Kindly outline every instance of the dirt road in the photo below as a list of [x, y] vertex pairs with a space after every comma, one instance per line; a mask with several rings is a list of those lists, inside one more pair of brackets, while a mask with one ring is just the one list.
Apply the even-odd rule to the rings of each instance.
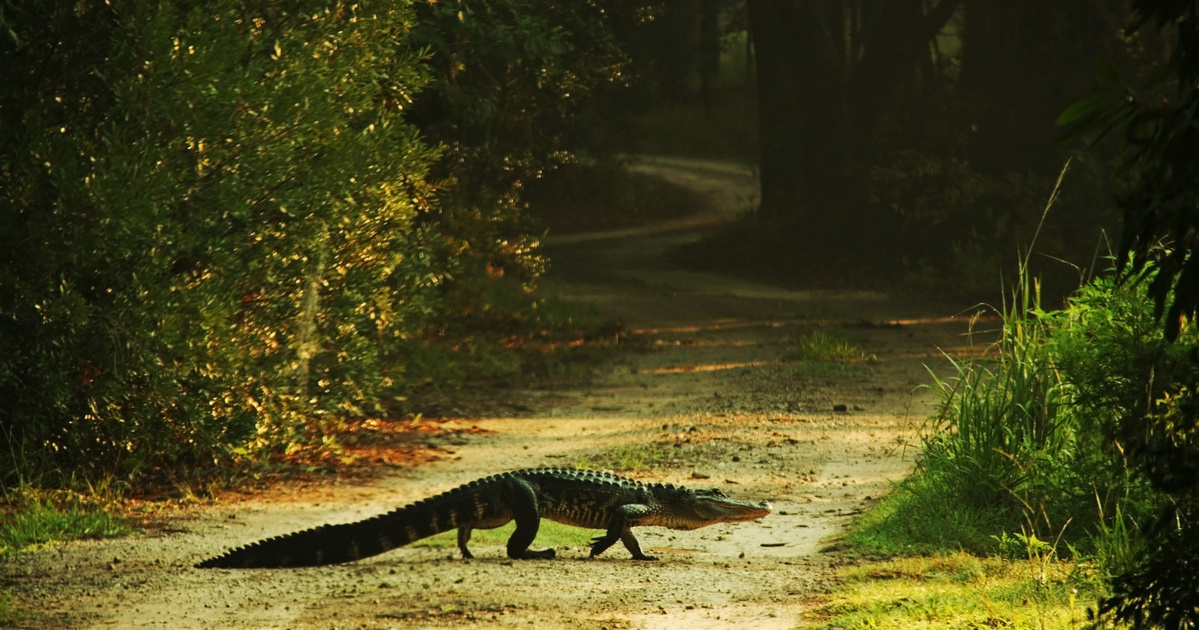
[[[736, 165], [648, 158], [634, 165], [705, 192], [716, 201], [717, 212], [638, 230], [551, 238], [547, 246], [556, 266], [547, 287], [617, 319], [645, 342], [646, 351], [623, 355], [585, 388], [527, 391], [530, 413], [518, 418], [469, 418], [446, 421], [430, 446], [440, 459], [369, 482], [306, 488], [206, 507], [172, 519], [172, 530], [118, 540], [77, 542], [39, 550], [0, 568], [7, 587], [36, 610], [25, 626], [43, 628], [384, 628], [462, 626], [541, 628], [791, 628], [802, 619], [805, 599], [821, 588], [832, 556], [819, 552], [824, 541], [910, 469], [903, 448], [929, 409], [924, 363], [939, 364], [939, 349], [963, 345], [964, 323], [949, 306], [907, 303], [902, 296], [860, 291], [794, 291], [676, 269], [665, 252], [751, 205], [755, 189], [752, 173]], [[294, 570], [200, 571], [190, 565], [231, 546], [320, 524], [356, 520], [437, 493], [478, 477], [515, 468], [614, 460], [614, 455], [639, 462], [631, 476], [644, 480], [719, 487], [735, 498], [772, 500], [776, 511], [762, 521], [683, 532], [648, 529], [638, 536], [659, 562], [634, 562], [620, 546], [591, 561], [582, 547], [560, 549], [556, 561], [509, 562], [499, 544], [472, 544], [477, 559], [463, 562], [451, 547], [408, 547], [350, 565]], [[833, 366], [780, 361], [796, 339], [819, 329], [850, 339], [875, 359]]]

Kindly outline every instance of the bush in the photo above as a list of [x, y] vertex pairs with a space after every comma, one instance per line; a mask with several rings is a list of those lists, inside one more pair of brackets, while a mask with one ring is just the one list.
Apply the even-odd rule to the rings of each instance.
[[[981, 361], [955, 361], [956, 376], [933, 381], [941, 396], [938, 413], [930, 424], [915, 474], [901, 485], [888, 513], [868, 523], [858, 539], [890, 540], [891, 548], [910, 543], [985, 552], [996, 552], [994, 536], [1014, 534], [1061, 541], [1100, 559], [1104, 574], [1113, 575], [1128, 567], [1143, 543], [1144, 528], [1165, 498], [1129, 468], [1125, 418], [1147, 413], [1156, 405], [1175, 407], [1170, 392], [1191, 367], [1189, 356], [1198, 340], [1191, 330], [1188, 345], [1170, 346], [1156, 324], [1144, 282], [1121, 285], [1103, 277], [1082, 288], [1062, 311], [1041, 311], [1036, 288], [1026, 281], [1005, 313], [1001, 337]], [[929, 534], [912, 533], [911, 521]]]
[[237, 453], [278, 449], [303, 440], [313, 418], [361, 412], [389, 382], [380, 365], [420, 323], [447, 263], [437, 258], [434, 233], [412, 227], [422, 199], [432, 196], [424, 174], [436, 152], [424, 146], [400, 112], [425, 82], [418, 57], [402, 45], [413, 19], [406, 5], [380, 0], [332, 10], [323, 2], [292, 2], [287, 10], [226, 0], [199, 7], [190, 2], [34, 3], [4, 17], [14, 36], [0, 44], [0, 116], [0, 287], [0, 396], [9, 403], [0, 414], [0, 466], [7, 484], [20, 477], [51, 484], [110, 475], [131, 476], [161, 467], [210, 465]]

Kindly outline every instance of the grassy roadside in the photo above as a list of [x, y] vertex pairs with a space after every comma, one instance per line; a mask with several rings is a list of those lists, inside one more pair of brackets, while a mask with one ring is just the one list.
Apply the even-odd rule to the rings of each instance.
[[[22, 551], [56, 542], [94, 538], [106, 538], [126, 535], [134, 531], [125, 520], [116, 515], [113, 509], [95, 497], [90, 498], [76, 493], [58, 492], [48, 493], [26, 488], [7, 492], [0, 504], [0, 562], [14, 562]], [[11, 594], [0, 589], [0, 627], [5, 627], [25, 619], [20, 602]]]
[[920, 499], [903, 484], [855, 521], [833, 547], [847, 562], [835, 572], [832, 591], [814, 598], [800, 628], [1083, 628], [1088, 622], [1088, 611], [1106, 591], [1100, 564], [1061, 539], [1047, 541], [1023, 532], [986, 535], [984, 531], [1003, 531], [1003, 524], [983, 511], [947, 501], [936, 516], [921, 513]]
[[[848, 564], [837, 572], [834, 588], [814, 601], [803, 628], [937, 627], [966, 628], [1093, 628], [1096, 604], [1113, 594], [1112, 583], [1139, 563], [1146, 546], [1144, 526], [1167, 498], [1153, 492], [1144, 479], [1129, 473], [1123, 449], [1112, 437], [1125, 419], [1171, 414], [1178, 398], [1169, 395], [1194, 367], [1184, 356], [1199, 346], [1194, 327], [1185, 328], [1176, 343], [1164, 344], [1143, 284], [1121, 284], [1103, 276], [1080, 288], [1060, 311], [1042, 309], [1040, 288], [1022, 265], [1011, 300], [1004, 305], [1001, 338], [980, 358], [949, 357], [956, 373], [947, 379], [932, 374], [930, 387], [941, 397], [935, 414], [926, 421], [914, 473], [857, 520], [835, 546]], [[1145, 390], [1161, 409], [1144, 407]]]
[[106, 502], [99, 500], [100, 495], [89, 497], [74, 493], [63, 492], [47, 493], [29, 489], [14, 492], [5, 497], [0, 509], [0, 560], [9, 560], [23, 549], [58, 541], [115, 537], [130, 534], [133, 530]]
[[977, 556], [963, 552], [942, 552], [933, 555], [900, 557], [851, 565], [837, 571], [838, 582], [831, 593], [816, 600], [801, 628], [1075, 628], [1087, 622], [1087, 609], [1101, 592], [1092, 567], [1036, 553], [1025, 559]]

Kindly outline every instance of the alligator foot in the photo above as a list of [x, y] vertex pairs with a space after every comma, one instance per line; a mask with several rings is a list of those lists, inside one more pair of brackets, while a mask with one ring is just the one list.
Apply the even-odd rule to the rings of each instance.
[[554, 559], [556, 556], [556, 551], [552, 548], [542, 550], [526, 550], [521, 554], [520, 559], [545, 559], [543, 560]]
[[615, 536], [601, 536], [593, 538], [590, 553], [590, 557], [596, 557], [613, 545], [619, 538]]

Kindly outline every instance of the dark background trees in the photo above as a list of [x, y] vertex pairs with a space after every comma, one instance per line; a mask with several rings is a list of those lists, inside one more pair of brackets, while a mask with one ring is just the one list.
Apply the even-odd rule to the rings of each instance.
[[815, 225], [853, 212], [844, 207], [852, 189], [848, 175], [849, 160], [868, 150], [874, 126], [904, 79], [914, 74], [918, 56], [926, 54], [931, 41], [952, 16], [960, 1], [941, 2], [926, 15], [923, 2], [763, 2], [747, 1], [749, 24], [753, 32], [758, 83], [762, 192], [759, 214], [768, 221], [801, 221]]
[[[1055, 118], [1089, 82], [1097, 56], [1120, 56], [1123, 45], [1114, 35], [1122, 15], [1119, 4], [980, 2], [910, 2], [748, 3], [760, 77], [763, 194], [759, 218], [786, 228], [809, 260], [796, 256], [789, 266], [823, 266], [843, 270], [864, 265], [856, 251], [873, 251], [884, 267], [906, 268], [909, 277], [965, 294], [993, 291], [1002, 268], [1013, 266], [1017, 250], [1030, 245], [1040, 223], [1042, 205], [1070, 151], [1056, 144]], [[1084, 159], [1065, 182], [1064, 195], [1038, 242], [1043, 252], [1089, 268], [1101, 227], [1114, 227], [1114, 213], [1103, 192], [1101, 169]], [[793, 28], [812, 35], [788, 39]], [[979, 285], [985, 275], [991, 287]]]
[[[0, 109], [0, 177], [3, 181], [3, 390], [15, 400], [37, 400], [10, 412], [4, 432], [14, 454], [51, 441], [36, 431], [53, 417], [72, 418], [71, 435], [105, 445], [109, 463], [127, 457], [131, 413], [170, 419], [155, 429], [192, 449], [183, 459], [209, 460], [227, 443], [304, 441], [305, 416], [356, 413], [398, 393], [418, 412], [419, 384], [450, 378], [437, 368], [457, 352], [446, 339], [529, 325], [530, 287], [545, 267], [524, 192], [535, 184], [538, 199], [554, 199], [555, 169], [571, 177], [609, 178], [619, 151], [676, 152], [758, 161], [763, 189], [752, 217], [692, 248], [691, 257], [713, 267], [795, 283], [908, 281], [947, 295], [993, 294], [1005, 265], [1038, 233], [1042, 251], [1086, 266], [1111, 212], [1096, 178], [1103, 152], [1080, 159], [1052, 224], [1041, 230], [1040, 208], [1068, 151], [1053, 142], [1053, 118], [1087, 82], [1096, 55], [1107, 54], [1131, 74], [1152, 54], [1112, 35], [1123, 16], [1120, 3], [884, 0], [773, 2], [710, 0], [696, 3], [620, 0], [566, 4], [536, 0], [408, 5], [382, 1], [361, 7], [312, 5], [309, 19], [273, 7], [233, 1], [204, 8], [180, 1], [151, 10], [131, 4], [4, 3]], [[374, 30], [351, 20], [357, 11], [388, 16]]]

